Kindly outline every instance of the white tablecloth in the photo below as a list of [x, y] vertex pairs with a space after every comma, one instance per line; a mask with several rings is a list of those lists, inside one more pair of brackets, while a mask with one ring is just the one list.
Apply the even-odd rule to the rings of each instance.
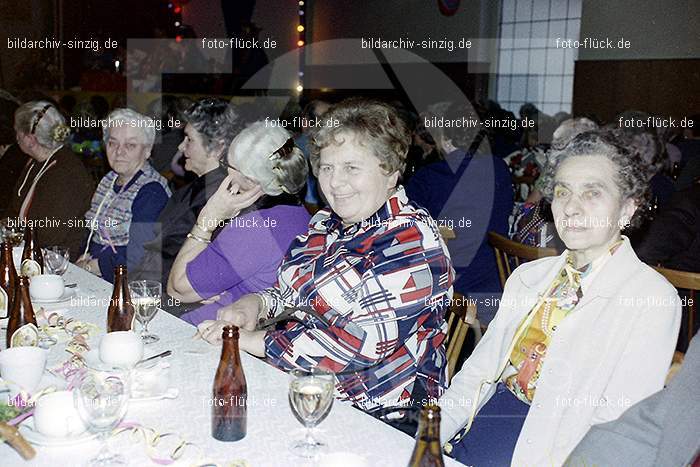
[[[171, 386], [180, 390], [178, 399], [131, 403], [125, 419], [156, 429], [161, 433], [174, 432], [203, 448], [204, 459], [199, 456], [196, 449], [187, 448], [186, 455], [174, 465], [195, 465], [205, 460], [223, 465], [242, 458], [251, 466], [293, 466], [314, 465], [291, 454], [288, 448], [290, 441], [302, 434], [301, 426], [291, 413], [287, 399], [288, 375], [259, 360], [242, 352], [242, 362], [247, 380], [249, 399], [247, 436], [241, 441], [229, 443], [220, 442], [211, 438], [210, 405], [213, 380], [221, 349], [193, 337], [196, 328], [164, 312], [159, 312], [149, 326], [151, 331], [161, 337], [160, 342], [146, 346], [145, 357], [171, 348]], [[319, 434], [329, 446], [329, 452], [351, 452], [361, 456], [372, 466], [407, 466], [414, 444], [412, 438], [345, 404], [335, 401], [330, 415], [318, 427]], [[107, 305], [112, 289], [112, 285], [72, 265], [65, 276], [66, 282], [78, 282], [77, 301], [46, 308], [62, 310], [64, 315], [105, 327]], [[37, 456], [32, 462], [25, 462], [6, 444], [0, 444], [0, 466], [24, 465], [61, 466], [83, 465], [96, 454], [99, 446], [95, 440], [71, 447], [51, 448], [37, 447]], [[147, 457], [143, 442], [133, 441], [127, 433], [111, 440], [112, 445], [128, 459], [130, 465], [156, 465]], [[65, 358], [63, 343], [52, 348], [49, 365]], [[446, 465], [461, 465], [446, 457]]]

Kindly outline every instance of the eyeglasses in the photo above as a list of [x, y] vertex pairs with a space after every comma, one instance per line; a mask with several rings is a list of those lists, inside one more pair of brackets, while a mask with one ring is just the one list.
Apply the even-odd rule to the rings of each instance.
[[[295, 147], [295, 145], [293, 137], [290, 137], [281, 147], [268, 156], [270, 160], [274, 160], [288, 157], [292, 152]], [[229, 169], [238, 170], [227, 162], [227, 156], [225, 153], [219, 160], [219, 166], [223, 169]]]

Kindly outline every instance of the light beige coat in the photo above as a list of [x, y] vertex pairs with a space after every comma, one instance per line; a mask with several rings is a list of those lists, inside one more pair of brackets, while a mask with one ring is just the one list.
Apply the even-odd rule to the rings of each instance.
[[[623, 244], [594, 277], [577, 306], [560, 324], [550, 343], [532, 404], [516, 445], [512, 461], [513, 466], [560, 466], [592, 425], [616, 419], [630, 406], [661, 389], [675, 349], [681, 317], [681, 304], [675, 288], [651, 268], [638, 259], [626, 237]], [[494, 393], [497, 381], [509, 358], [512, 341], [519, 325], [565, 263], [566, 252], [558, 257], [545, 258], [521, 265], [509, 276], [498, 312], [481, 341], [440, 400], [442, 411], [441, 435], [443, 443], [452, 438], [469, 420], [474, 408], [472, 401], [477, 400], [477, 408], [481, 408]]]

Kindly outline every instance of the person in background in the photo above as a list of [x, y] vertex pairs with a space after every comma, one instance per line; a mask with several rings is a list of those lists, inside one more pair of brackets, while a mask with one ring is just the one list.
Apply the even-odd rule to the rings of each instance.
[[662, 276], [638, 259], [627, 237], [620, 236], [622, 227], [639, 225], [649, 199], [648, 180], [639, 160], [630, 157], [615, 135], [596, 131], [581, 133], [551, 159], [556, 163], [548, 169], [553, 175], [545, 193], [551, 197], [556, 227], [568, 249], [560, 256], [544, 258], [522, 264], [508, 278], [497, 315], [439, 402], [443, 410], [440, 431], [447, 452], [461, 462], [482, 466], [561, 465], [592, 425], [616, 419], [630, 406], [662, 388], [675, 349], [681, 317], [681, 302], [675, 289]]
[[198, 176], [194, 181], [175, 191], [158, 217], [155, 238], [144, 245], [144, 256], [136, 268], [128, 272], [131, 279], [143, 279], [156, 280], [166, 284], [175, 259], [186, 240], [187, 235], [194, 225], [201, 210], [222, 183], [227, 174], [225, 168], [220, 167], [220, 159], [224, 157], [231, 142], [240, 128], [237, 115], [232, 105], [223, 99], [206, 99], [198, 101], [183, 113], [184, 138], [180, 142], [178, 148], [184, 155], [186, 169]]
[[[275, 283], [277, 269], [289, 245], [297, 235], [307, 231], [309, 216], [298, 195], [306, 184], [307, 164], [302, 152], [294, 146], [291, 134], [283, 128], [266, 126], [265, 122], [257, 122], [248, 126], [235, 137], [220, 164], [227, 169], [228, 175], [200, 212], [174, 262], [168, 280], [167, 292], [174, 298], [187, 303], [208, 301], [204, 306], [182, 315], [182, 319], [194, 325], [206, 320], [215, 320], [219, 309], [234, 302], [244, 295], [270, 286]], [[214, 231], [226, 222], [213, 238]]]
[[632, 406], [616, 420], [602, 424], [594, 425], [572, 452], [565, 465], [573, 467], [582, 466], [614, 467], [623, 466], [647, 467], [670, 466], [700, 466], [700, 390], [700, 337], [696, 336], [691, 342], [679, 371], [665, 388]]
[[[400, 406], [438, 397], [447, 383], [444, 314], [452, 295], [453, 274], [448, 253], [430, 214], [409, 201], [403, 189], [397, 183], [404, 166], [411, 134], [394, 108], [385, 103], [360, 99], [349, 99], [332, 107], [326, 116], [339, 124], [317, 128], [311, 136], [311, 163], [330, 206], [319, 211], [310, 221], [307, 232], [292, 242], [278, 270], [276, 284], [255, 294], [246, 295], [219, 312], [218, 320], [200, 323], [199, 332], [212, 344], [220, 341], [223, 326], [232, 323], [240, 328], [240, 348], [284, 370], [318, 368], [335, 373], [337, 397], [373, 414], [384, 408]], [[260, 318], [285, 317], [291, 318], [274, 330], [255, 330]]]
[[690, 117], [693, 122], [693, 127], [684, 130], [685, 139], [676, 144], [682, 155], [680, 167], [680, 173], [676, 182], [675, 187], [677, 191], [687, 189], [700, 179], [700, 115], [696, 114]]
[[167, 182], [148, 162], [155, 137], [155, 130], [153, 120], [128, 108], [119, 108], [109, 114], [103, 132], [108, 161], [112, 170], [103, 177], [94, 193], [89, 210], [85, 214], [85, 219], [89, 224], [89, 232], [83, 254], [76, 264], [86, 270], [102, 277], [110, 283], [113, 279], [113, 269], [120, 264], [125, 264], [130, 269], [135, 268], [143, 257], [145, 244], [155, 238], [154, 224], [168, 200], [170, 193]]
[[[454, 289], [465, 296], [478, 296], [483, 306], [479, 306], [480, 320], [488, 322], [495, 312], [495, 307], [488, 306], [486, 299], [500, 296], [501, 288], [494, 252], [487, 240], [487, 231], [495, 231], [506, 237], [508, 230], [508, 218], [513, 209], [513, 191], [507, 166], [502, 160], [480, 150], [482, 134], [473, 128], [451, 128], [444, 128], [436, 142], [442, 153], [446, 155], [444, 160], [424, 167], [412, 177], [406, 189], [409, 199], [428, 210], [432, 217], [445, 226], [452, 227], [456, 237], [448, 243], [456, 275]], [[476, 115], [469, 107], [453, 104], [445, 112], [445, 119], [461, 120], [463, 116], [476, 119]], [[490, 304], [496, 300], [487, 300]]]
[[[13, 96], [0, 90], [0, 178], [7, 187], [14, 187], [22, 171], [29, 160], [28, 156], [22, 152], [17, 143], [15, 132], [13, 128], [14, 122], [14, 114], [19, 105]], [[8, 215], [8, 210], [12, 197], [12, 189], [0, 190], [0, 219], [5, 219]]]
[[403, 175], [402, 181], [407, 184], [411, 177], [420, 169], [428, 165], [441, 161], [442, 157], [432, 136], [426, 128], [423, 120], [424, 116], [420, 116], [412, 134], [412, 144], [407, 157], [407, 165]]
[[[312, 171], [309, 169], [306, 187], [306, 193], [304, 199], [304, 203], [310, 213], [314, 214], [317, 211], [325, 204], [318, 189], [318, 182]], [[306, 105], [302, 114], [303, 117], [309, 120], [322, 119], [324, 114], [328, 111], [330, 104], [321, 100], [314, 100]], [[313, 127], [302, 125], [301, 132], [295, 139], [295, 143], [303, 152], [308, 162], [310, 156], [309, 149], [309, 134]]]
[[700, 182], [696, 182], [691, 188], [675, 193], [669, 203], [656, 214], [648, 230], [640, 241], [636, 249], [640, 259], [653, 266], [660, 265], [664, 267], [679, 270], [700, 273]]
[[[88, 172], [78, 157], [65, 146], [70, 130], [63, 116], [53, 104], [47, 101], [32, 101], [19, 106], [15, 112], [15, 128], [17, 143], [20, 149], [31, 158], [20, 174], [12, 191], [8, 216], [24, 220], [42, 221], [37, 230], [40, 247], [56, 245], [68, 248], [73, 261], [80, 255], [80, 246], [84, 231], [78, 224], [87, 209], [94, 186]], [[52, 225], [45, 224], [46, 219], [50, 220]]]

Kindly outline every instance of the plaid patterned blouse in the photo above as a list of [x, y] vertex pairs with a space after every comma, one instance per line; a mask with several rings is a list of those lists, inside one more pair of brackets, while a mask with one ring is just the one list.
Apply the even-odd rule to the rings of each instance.
[[298, 311], [295, 315], [301, 322], [288, 322], [282, 330], [268, 331], [265, 337], [266, 356], [269, 362], [282, 369], [320, 367], [336, 373], [336, 398], [349, 401], [365, 411], [411, 403], [410, 397], [439, 397], [446, 387], [445, 323], [444, 314], [451, 298], [454, 273], [447, 248], [439, 235], [437, 226], [426, 211], [409, 202], [402, 187], [373, 216], [359, 223], [345, 227], [338, 216], [325, 208], [311, 219], [308, 233], [297, 238], [290, 247], [278, 271], [278, 283], [260, 294], [269, 309], [268, 319], [281, 314], [286, 307], [310, 307], [324, 319]]

